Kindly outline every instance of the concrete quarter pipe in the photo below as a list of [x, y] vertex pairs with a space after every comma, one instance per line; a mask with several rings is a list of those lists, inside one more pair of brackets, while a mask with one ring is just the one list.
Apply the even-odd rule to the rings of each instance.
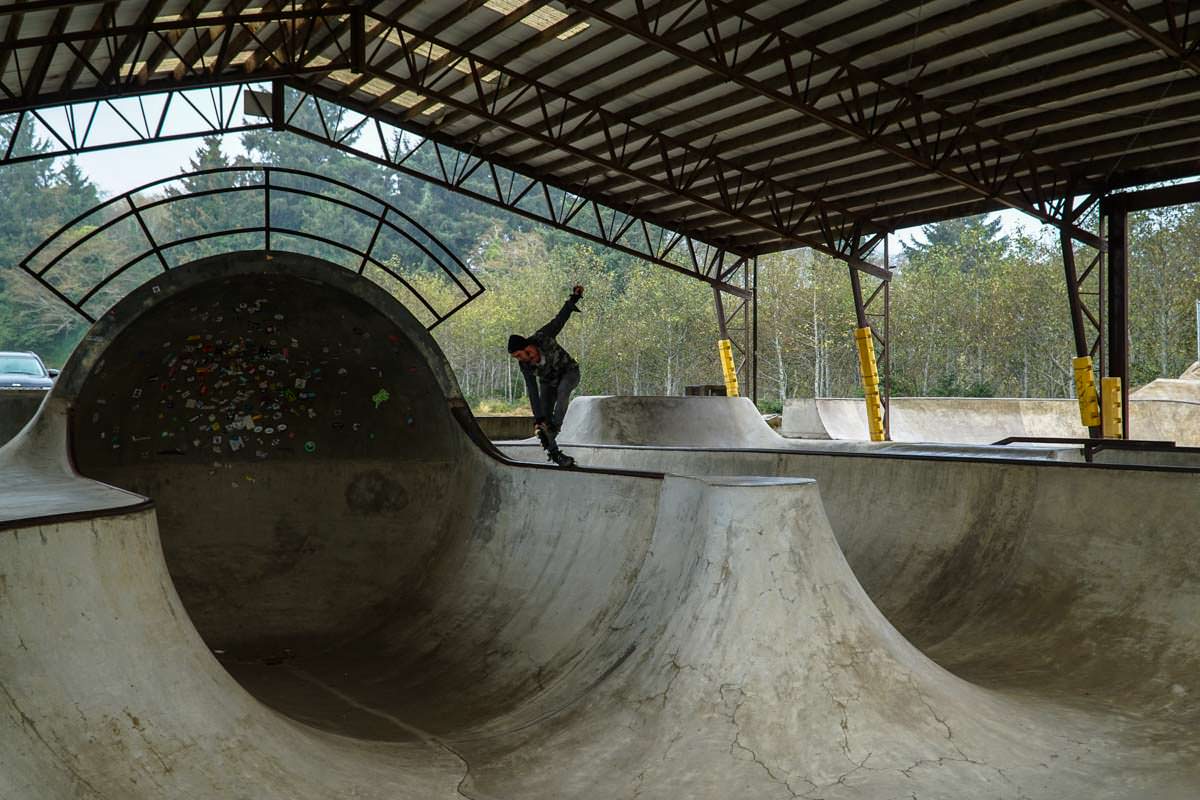
[[[0, 455], [0, 798], [675, 798], [1195, 797], [1198, 781], [1195, 743], [1135, 707], [1103, 715], [1085, 703], [979, 686], [938, 666], [891, 625], [856, 579], [827, 520], [816, 483], [803, 477], [676, 477], [611, 470], [559, 471], [511, 462], [482, 442], [439, 351], [413, 318], [377, 287], [335, 266], [300, 257], [244, 253], [207, 260], [170, 272], [133, 294], [95, 326], [37, 416]], [[1180, 664], [1194, 666], [1194, 637], [1178, 641]], [[1195, 608], [1194, 583], [1176, 596], [1180, 612]]]

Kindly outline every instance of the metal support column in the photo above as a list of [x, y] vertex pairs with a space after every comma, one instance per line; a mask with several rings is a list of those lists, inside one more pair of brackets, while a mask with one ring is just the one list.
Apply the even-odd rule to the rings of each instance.
[[[880, 369], [879, 396], [882, 415], [883, 434], [885, 441], [890, 439], [890, 279], [868, 278], [879, 282], [868, 295], [864, 293], [862, 272], [851, 265], [849, 271], [855, 308], [857, 328], [871, 330], [871, 346], [879, 345], [877, 360]], [[883, 237], [884, 270], [890, 270], [888, 241]]]
[[1129, 321], [1128, 310], [1129, 292], [1127, 210], [1122, 207], [1114, 208], [1102, 203], [1102, 214], [1107, 235], [1108, 272], [1107, 277], [1107, 329], [1108, 349], [1106, 376], [1120, 379], [1122, 422], [1122, 438], [1129, 439]]
[[1100, 199], [1100, 194], [1092, 194], [1077, 203], [1071, 202], [1066, 218], [1074, 225], [1060, 228], [1060, 243], [1072, 330], [1074, 358], [1072, 364], [1075, 375], [1075, 392], [1079, 401], [1081, 424], [1087, 425], [1090, 438], [1102, 437], [1094, 368], [1098, 362], [1100, 376], [1105, 374], [1106, 353], [1104, 347], [1104, 277], [1103, 214], [1098, 214], [1098, 247], [1092, 242], [1081, 242], [1072, 231], [1082, 219], [1096, 209]]
[[740, 392], [757, 402], [757, 262], [756, 258], [735, 256], [727, 268], [722, 264], [718, 271], [721, 284], [730, 284], [743, 291], [742, 296], [722, 291], [717, 284], [713, 285], [714, 301], [720, 341], [729, 343], [729, 355]]
[[751, 399], [757, 406], [758, 396], [758, 328], [757, 297], [758, 278], [757, 267], [757, 255], [752, 259], [751, 272], [751, 321], [750, 346], [751, 350], [749, 362], [751, 385]]

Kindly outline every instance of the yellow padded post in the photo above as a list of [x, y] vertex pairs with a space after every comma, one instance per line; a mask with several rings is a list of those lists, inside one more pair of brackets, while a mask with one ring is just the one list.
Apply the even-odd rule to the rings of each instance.
[[734, 397], [739, 396], [739, 385], [733, 357], [731, 340], [725, 339], [718, 339], [718, 348], [725, 384], [727, 396]]
[[1098, 396], [1093, 371], [1093, 363], [1090, 355], [1073, 358], [1073, 364], [1076, 394], [1078, 399], [1081, 424], [1086, 427], [1095, 427], [1101, 425], [1101, 419]]
[[1119, 439], [1123, 437], [1122, 423], [1123, 417], [1121, 379], [1117, 377], [1103, 377], [1101, 383], [1101, 388], [1103, 408], [1102, 421], [1102, 433], [1105, 438]]
[[884, 441], [884, 431], [882, 405], [879, 387], [879, 379], [871, 329], [867, 326], [855, 329], [855, 337], [863, 386], [870, 437], [872, 441]]

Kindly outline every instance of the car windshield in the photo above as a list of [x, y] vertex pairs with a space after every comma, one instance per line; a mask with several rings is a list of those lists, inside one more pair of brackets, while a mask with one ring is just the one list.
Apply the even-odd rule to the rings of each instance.
[[37, 359], [29, 356], [0, 356], [0, 373], [29, 375], [40, 377], [45, 377], [40, 363]]

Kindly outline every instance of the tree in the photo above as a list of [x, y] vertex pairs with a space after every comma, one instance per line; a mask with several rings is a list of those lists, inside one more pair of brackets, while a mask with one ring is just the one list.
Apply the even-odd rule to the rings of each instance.
[[921, 233], [927, 241], [923, 242], [915, 240], [903, 244], [904, 254], [908, 262], [919, 267], [933, 260], [948, 260], [958, 265], [959, 269], [966, 273], [976, 272], [1003, 254], [1007, 246], [1007, 237], [1000, 235], [1001, 222], [998, 218], [990, 220], [986, 214], [930, 224], [922, 227]]

